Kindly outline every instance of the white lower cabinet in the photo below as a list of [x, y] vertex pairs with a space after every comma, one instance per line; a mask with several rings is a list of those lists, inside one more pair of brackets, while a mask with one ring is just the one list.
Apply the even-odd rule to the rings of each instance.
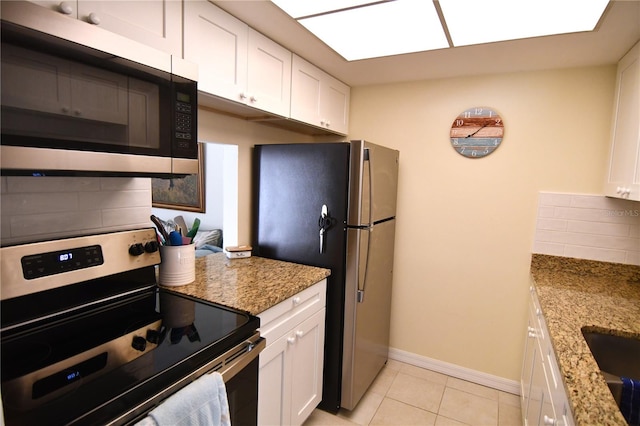
[[574, 425], [573, 419], [557, 362], [549, 337], [548, 331], [533, 285], [530, 289], [531, 295], [529, 306], [527, 333], [521, 379], [521, 407], [524, 426], [544, 425], [563, 426], [570, 426]]
[[258, 425], [301, 425], [321, 401], [322, 395], [322, 377], [323, 369], [326, 287], [326, 279], [316, 284], [260, 314], [261, 324], [260, 333], [267, 341], [267, 345], [260, 355], [258, 406]]

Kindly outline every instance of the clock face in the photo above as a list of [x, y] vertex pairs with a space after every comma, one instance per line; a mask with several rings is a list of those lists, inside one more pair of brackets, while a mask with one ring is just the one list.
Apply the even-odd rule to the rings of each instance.
[[495, 151], [501, 143], [504, 132], [504, 124], [502, 119], [496, 111], [487, 107], [473, 107], [466, 110], [459, 114], [452, 124], [450, 133], [451, 143], [454, 149], [460, 154], [469, 158], [480, 158], [488, 155]]

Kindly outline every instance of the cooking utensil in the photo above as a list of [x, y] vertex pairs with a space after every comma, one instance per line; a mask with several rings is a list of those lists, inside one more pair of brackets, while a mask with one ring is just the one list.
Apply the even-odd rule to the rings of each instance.
[[165, 242], [169, 242], [169, 235], [166, 230], [161, 220], [156, 216], [152, 214], [150, 217], [152, 221], [162, 236]]
[[184, 219], [182, 215], [181, 215], [174, 217], [174, 222], [180, 227], [180, 231], [183, 236], [187, 236], [187, 234], [189, 230]]

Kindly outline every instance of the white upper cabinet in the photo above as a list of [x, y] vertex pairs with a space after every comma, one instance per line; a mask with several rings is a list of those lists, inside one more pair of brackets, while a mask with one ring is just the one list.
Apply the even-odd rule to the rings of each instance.
[[184, 5], [184, 58], [199, 65], [199, 91], [211, 94], [285, 117], [289, 115], [291, 76], [291, 52], [252, 29], [242, 22], [207, 1], [186, 1]]
[[58, 1], [60, 0], [26, 0], [32, 3], [36, 4], [51, 10], [74, 18], [78, 18], [77, 6], [78, 0]]
[[300, 57], [293, 55], [292, 83], [291, 96], [291, 118], [341, 134], [348, 134], [348, 128], [350, 93], [349, 87]]
[[58, 1], [37, 0], [32, 2], [60, 13], [100, 27], [146, 45], [180, 57], [182, 56], [182, 0], [95, 1], [76, 0]]
[[618, 64], [616, 88], [609, 163], [605, 184], [605, 195], [615, 197], [640, 201], [640, 43], [637, 43], [632, 49]]

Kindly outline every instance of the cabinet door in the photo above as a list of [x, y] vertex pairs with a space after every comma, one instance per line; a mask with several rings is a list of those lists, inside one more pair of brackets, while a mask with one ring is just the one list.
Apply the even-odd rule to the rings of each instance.
[[327, 76], [325, 87], [323, 91], [322, 104], [322, 109], [324, 113], [324, 126], [328, 129], [344, 134], [348, 133], [349, 110], [350, 96], [350, 88], [343, 83], [332, 77]]
[[534, 320], [530, 308], [529, 311], [527, 330], [527, 334], [525, 342], [525, 348], [521, 378], [521, 402], [522, 416], [523, 420], [527, 418], [528, 403], [530, 399], [531, 385], [533, 374], [535, 355], [535, 351], [537, 346], [534, 323]]
[[629, 199], [640, 201], [640, 42], [619, 62], [618, 66], [611, 148], [609, 166], [605, 187], [605, 194], [609, 196]]
[[242, 102], [241, 95], [246, 92], [247, 65], [248, 26], [207, 1], [185, 1], [184, 6], [184, 58], [199, 65], [199, 90], [235, 101]]
[[30, 2], [41, 6], [56, 12], [64, 14], [74, 18], [78, 18], [77, 0], [62, 0], [64, 1], [56, 0], [27, 0]]
[[291, 335], [284, 335], [267, 346], [259, 355], [259, 370], [258, 411], [258, 425], [286, 425], [290, 424], [291, 405], [290, 401], [291, 387], [291, 369], [289, 352], [296, 339]]
[[78, 18], [82, 20], [99, 26], [107, 30], [144, 44], [180, 57], [182, 56], [182, 2], [178, 0], [148, 0], [126, 1], [104, 1], [78, 0]]
[[291, 118], [317, 126], [321, 126], [321, 92], [322, 78], [321, 71], [311, 64], [294, 54], [292, 62], [291, 113]]
[[348, 134], [348, 119], [350, 96], [350, 88], [341, 82], [294, 54], [292, 64], [291, 103], [291, 118], [342, 134]]
[[541, 414], [545, 400], [546, 384], [540, 349], [538, 344], [536, 342], [533, 357], [533, 364], [531, 385], [529, 395], [529, 399], [525, 421], [525, 426], [535, 426], [539, 425], [542, 419]]
[[247, 89], [245, 93], [245, 103], [251, 106], [283, 116], [289, 117], [291, 86], [291, 70], [292, 56], [291, 52], [254, 30], [249, 29], [247, 70]]
[[292, 354], [292, 371], [291, 418], [290, 425], [301, 425], [318, 405], [322, 398], [322, 385], [324, 342], [325, 309], [324, 308], [295, 328], [294, 333], [296, 339], [295, 348]]

